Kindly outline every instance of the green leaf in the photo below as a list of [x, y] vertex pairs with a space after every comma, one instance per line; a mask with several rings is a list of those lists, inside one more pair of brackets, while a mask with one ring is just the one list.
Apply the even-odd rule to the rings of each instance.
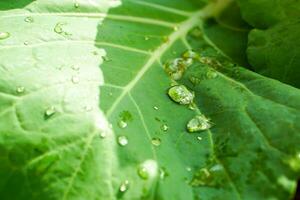
[[[299, 88], [300, 86], [300, 73], [299, 69], [300, 59], [299, 55], [300, 47], [300, 40], [298, 36], [300, 28], [299, 22], [300, 16], [300, 5], [299, 1], [293, 0], [253, 0], [249, 1], [243, 0], [238, 0], [241, 9], [241, 13], [244, 19], [255, 28], [249, 35], [248, 51], [247, 52], [249, 61], [255, 71], [262, 74], [279, 80], [285, 83], [287, 83]], [[256, 30], [258, 29], [264, 29], [262, 30]]]
[[[300, 94], [299, 90], [232, 64], [208, 37], [202, 28], [207, 17], [214, 15], [218, 5], [210, 4], [204, 8], [205, 1], [167, 0], [151, 0], [145, 1], [123, 0], [121, 5], [108, 11], [112, 5], [107, 1], [78, 1], [78, 5], [72, 1], [57, 1], [38, 0], [19, 10], [0, 11], [1, 32], [9, 33], [8, 37], [0, 41], [0, 119], [0, 153], [1, 165], [0, 196], [5, 200], [29, 199], [33, 200], [62, 199], [66, 200], [81, 199], [138, 199], [155, 200], [184, 199], [290, 199], [295, 191], [296, 181], [300, 176], [300, 151], [299, 142]], [[200, 55], [185, 72], [182, 79], [174, 81], [165, 73], [164, 64], [178, 57], [191, 48]], [[166, 93], [172, 84], [183, 84], [195, 94], [193, 110], [173, 102]], [[189, 120], [200, 114], [210, 119], [212, 129], [191, 134], [185, 129]]]

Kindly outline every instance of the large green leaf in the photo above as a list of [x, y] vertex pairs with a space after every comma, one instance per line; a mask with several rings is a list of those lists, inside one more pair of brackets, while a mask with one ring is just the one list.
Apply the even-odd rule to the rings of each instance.
[[256, 71], [262, 74], [279, 80], [297, 87], [300, 88], [300, 71], [299, 67], [300, 61], [299, 53], [300, 49], [300, 42], [299, 35], [300, 25], [299, 21], [300, 17], [300, 2], [296, 0], [238, 0], [241, 9], [241, 13], [245, 20], [255, 28], [249, 35], [248, 52], [247, 52], [249, 61]]
[[[300, 174], [299, 120], [300, 116], [300, 94], [299, 90], [271, 79], [266, 78], [232, 64], [201, 30], [204, 20], [222, 8], [222, 4], [212, 4], [205, 7], [205, 2], [180, 0], [154, 0], [142, 1], [124, 0], [121, 5], [105, 14], [113, 1], [71, 1], [56, 1], [38, 0], [20, 10], [9, 10], [0, 12], [1, 32], [8, 32], [10, 37], [0, 40], [0, 88], [1, 93], [0, 150], [1, 168], [0, 199], [92, 199], [153, 199], [157, 200], [182, 199], [286, 199], [292, 196], [295, 190], [296, 181]], [[176, 84], [183, 84], [195, 92], [195, 108], [191, 110], [185, 106], [174, 103], [167, 95], [167, 91], [174, 82], [164, 71], [164, 63], [178, 57], [191, 47], [203, 57], [190, 67]], [[213, 127], [206, 131], [190, 134], [185, 130], [188, 120], [201, 113], [212, 119]], [[107, 120], [112, 124], [113, 129], [108, 125]]]

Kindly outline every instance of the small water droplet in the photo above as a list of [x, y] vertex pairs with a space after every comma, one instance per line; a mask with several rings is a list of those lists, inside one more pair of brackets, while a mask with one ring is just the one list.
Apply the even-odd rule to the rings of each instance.
[[128, 126], [127, 122], [126, 122], [122, 120], [121, 119], [118, 123], [118, 126], [121, 128], [126, 128]]
[[144, 166], [140, 166], [138, 169], [138, 175], [143, 179], [148, 179], [149, 174], [148, 174], [147, 170]]
[[77, 71], [81, 68], [77, 65], [72, 65], [71, 68], [72, 69], [75, 71]]
[[208, 129], [211, 128], [212, 124], [210, 123], [210, 119], [206, 118], [204, 115], [198, 115], [196, 116], [188, 122], [187, 126], [187, 130], [191, 133], [194, 132], [203, 131]]
[[93, 107], [89, 105], [86, 105], [82, 108], [87, 112], [89, 112], [93, 110]]
[[172, 79], [177, 80], [181, 79], [186, 69], [191, 65], [190, 61], [188, 61], [182, 58], [177, 58], [173, 60], [166, 63], [164, 69], [165, 67], [165, 70]]
[[169, 97], [174, 101], [180, 104], [185, 105], [191, 104], [193, 102], [195, 95], [194, 93], [190, 91], [183, 85], [177, 85], [172, 87], [171, 87], [168, 92]]
[[168, 125], [164, 124], [161, 126], [161, 130], [166, 131], [164, 132], [168, 131], [169, 128]]
[[164, 36], [163, 38], [163, 42], [166, 43], [168, 43], [170, 40], [168, 36]]
[[124, 192], [126, 192], [129, 188], [129, 182], [130, 181], [126, 180], [125, 181], [121, 183], [119, 190], [119, 191], [123, 193]]
[[206, 77], [209, 79], [213, 79], [217, 77], [219, 75], [214, 71], [209, 70], [206, 74]]
[[74, 5], [75, 8], [79, 8], [79, 3], [77, 2], [75, 2]]
[[63, 30], [63, 26], [67, 25], [68, 24], [64, 22], [60, 22], [56, 24], [54, 28], [54, 32], [57, 32], [55, 33], [60, 34], [66, 36], [70, 36], [71, 34], [66, 32], [66, 31]]
[[144, 39], [146, 41], [148, 41], [150, 38], [147, 36], [145, 36]]
[[192, 168], [190, 167], [186, 167], [186, 170], [189, 172], [193, 171], [192, 170]]
[[186, 59], [190, 59], [188, 58], [194, 59], [198, 59], [200, 57], [199, 54], [192, 50], [188, 50], [182, 54], [182, 57]]
[[156, 106], [154, 106], [153, 108], [154, 110], [158, 110], [160, 109]]
[[25, 87], [21, 86], [18, 86], [16, 89], [17, 93], [20, 93], [18, 94], [23, 93], [25, 92]]
[[128, 140], [126, 136], [119, 136], [118, 139], [118, 144], [121, 146], [126, 146], [128, 144]]
[[154, 137], [153, 139], [152, 137], [151, 143], [155, 146], [160, 146], [161, 144], [161, 139], [159, 138]]
[[194, 102], [190, 104], [189, 104], [188, 108], [191, 110], [196, 110], [197, 108], [196, 104]]
[[102, 138], [102, 139], [106, 137], [107, 136], [106, 132], [100, 132], [99, 136], [100, 134], [100, 138]]
[[0, 40], [2, 40], [6, 39], [10, 37], [10, 33], [6, 32], [0, 32]]
[[160, 168], [159, 171], [159, 175], [161, 180], [163, 180], [169, 175], [166, 170], [165, 168]]
[[201, 79], [197, 77], [193, 76], [191, 76], [190, 75], [189, 80], [194, 86], [198, 85], [201, 81]]
[[25, 18], [24, 21], [28, 23], [33, 23], [34, 21], [33, 17], [29, 16]]
[[80, 80], [78, 76], [72, 76], [71, 81], [73, 82], [71, 83], [77, 84], [81, 81]]
[[174, 26], [173, 29], [174, 31], [178, 31], [178, 26]]
[[200, 142], [202, 139], [202, 137], [198, 136], [197, 138]]
[[55, 114], [56, 112], [56, 110], [54, 106], [51, 106], [47, 108], [45, 112], [45, 116], [48, 117], [49, 117]]
[[29, 43], [30, 42], [26, 41], [24, 43], [25, 46], [29, 45]]

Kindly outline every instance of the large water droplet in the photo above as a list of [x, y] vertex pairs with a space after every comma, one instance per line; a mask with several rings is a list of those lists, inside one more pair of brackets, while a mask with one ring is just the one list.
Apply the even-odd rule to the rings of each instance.
[[0, 40], [2, 40], [6, 39], [10, 37], [10, 33], [6, 32], [0, 32]]
[[129, 182], [130, 181], [126, 180], [125, 181], [121, 183], [119, 190], [119, 191], [123, 193], [124, 192], [126, 192], [129, 188]]
[[191, 64], [190, 60], [188, 61], [182, 58], [177, 58], [171, 61], [166, 63], [165, 66], [165, 70], [172, 79], [177, 80], [181, 79], [185, 71], [192, 63]]
[[25, 87], [21, 86], [19, 86], [16, 88], [16, 92], [20, 94], [25, 92]]
[[156, 137], [154, 137], [153, 139], [152, 137], [151, 143], [155, 146], [160, 146], [161, 144], [161, 139]]
[[211, 128], [212, 124], [210, 123], [210, 119], [207, 118], [203, 115], [198, 115], [196, 116], [188, 122], [187, 126], [187, 130], [192, 133], [192, 132], [203, 131], [208, 129]]
[[147, 160], [141, 164], [138, 168], [137, 172], [140, 177], [141, 178], [146, 180], [147, 179], [156, 177], [158, 173], [158, 166], [156, 161], [152, 160]]
[[183, 85], [177, 85], [172, 87], [171, 87], [168, 92], [169, 97], [174, 101], [180, 104], [185, 105], [191, 104], [193, 102], [195, 95], [194, 93], [190, 91]]
[[121, 146], [126, 146], [128, 144], [128, 140], [126, 136], [119, 136], [117, 140], [118, 140], [118, 144]]
[[25, 18], [24, 21], [28, 23], [33, 23], [34, 21], [33, 17], [29, 16]]
[[48, 117], [49, 117], [53, 116], [56, 112], [56, 110], [54, 106], [51, 106], [47, 108], [45, 112], [45, 116]]

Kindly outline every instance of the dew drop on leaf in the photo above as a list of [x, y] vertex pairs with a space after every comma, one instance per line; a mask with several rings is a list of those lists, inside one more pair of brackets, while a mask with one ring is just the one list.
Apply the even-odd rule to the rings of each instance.
[[199, 54], [198, 54], [192, 50], [188, 50], [182, 54], [182, 57], [185, 59], [198, 59], [200, 57]]
[[176, 58], [171, 61], [167, 62], [164, 66], [166, 72], [172, 79], [177, 80], [181, 79], [185, 71], [191, 64], [191, 63], [186, 61], [185, 59], [181, 58]]
[[128, 123], [122, 120], [121, 119], [118, 123], [118, 126], [121, 128], [126, 128], [128, 124], [126, 124]]
[[101, 132], [100, 132], [99, 136], [100, 134], [100, 138], [104, 138], [108, 135], [103, 131]]
[[169, 128], [168, 125], [164, 124], [162, 125], [161, 126], [161, 130], [166, 132], [166, 130], [167, 132]]
[[150, 38], [147, 36], [145, 36], [144, 39], [146, 41], [148, 41]]
[[30, 42], [26, 41], [24, 43], [25, 46], [29, 45], [29, 43]]
[[16, 88], [16, 92], [20, 94], [25, 92], [25, 87], [21, 86], [19, 86]]
[[10, 33], [6, 32], [0, 32], [0, 40], [2, 40], [6, 39], [10, 37]]
[[198, 135], [197, 140], [201, 141], [202, 139], [203, 138], [199, 136]]
[[33, 17], [27, 16], [29, 17], [27, 17], [23, 20], [28, 23], [33, 23], [34, 21]]
[[169, 97], [174, 101], [180, 104], [185, 105], [191, 104], [193, 102], [195, 95], [194, 93], [190, 91], [183, 85], [177, 85], [172, 87], [171, 87], [168, 92]]
[[80, 80], [78, 76], [72, 76], [71, 81], [73, 82], [71, 83], [77, 84], [81, 81]]
[[196, 116], [189, 121], [187, 125], [187, 129], [190, 133], [199, 131], [203, 131], [208, 129], [212, 126], [210, 122], [210, 119], [207, 118], [203, 115], [198, 115]]
[[188, 166], [187, 168], [186, 166], [186, 170], [189, 172], [193, 171], [192, 170], [192, 168]]
[[178, 31], [178, 26], [174, 26], [173, 29], [174, 31]]
[[128, 140], [126, 136], [120, 136], [116, 139], [118, 140], [118, 144], [121, 146], [126, 146], [128, 144]]
[[158, 110], [160, 109], [156, 106], [154, 106], [153, 108], [154, 110]]
[[219, 75], [214, 71], [209, 70], [206, 74], [206, 77], [209, 79], [213, 79], [217, 77]]
[[126, 181], [122, 182], [119, 188], [119, 191], [123, 193], [124, 192], [126, 192], [129, 188], [129, 181], [128, 180], [124, 180]]
[[72, 70], [77, 71], [81, 68], [77, 65], [72, 65], [71, 68]]
[[93, 110], [93, 107], [89, 105], [86, 105], [82, 108], [87, 112], [89, 112]]
[[48, 117], [49, 117], [53, 116], [56, 112], [56, 110], [54, 106], [51, 106], [47, 108], [45, 112], [45, 116]]
[[77, 2], [75, 2], [74, 5], [75, 8], [79, 8], [79, 3]]
[[158, 166], [156, 161], [152, 160], [146, 160], [146, 161], [139, 165], [137, 170], [138, 176], [139, 174], [139, 177], [145, 180], [147, 179], [156, 177], [158, 174]]
[[154, 137], [153, 139], [152, 137], [151, 143], [155, 146], [160, 146], [161, 144], [161, 139], [156, 137]]

